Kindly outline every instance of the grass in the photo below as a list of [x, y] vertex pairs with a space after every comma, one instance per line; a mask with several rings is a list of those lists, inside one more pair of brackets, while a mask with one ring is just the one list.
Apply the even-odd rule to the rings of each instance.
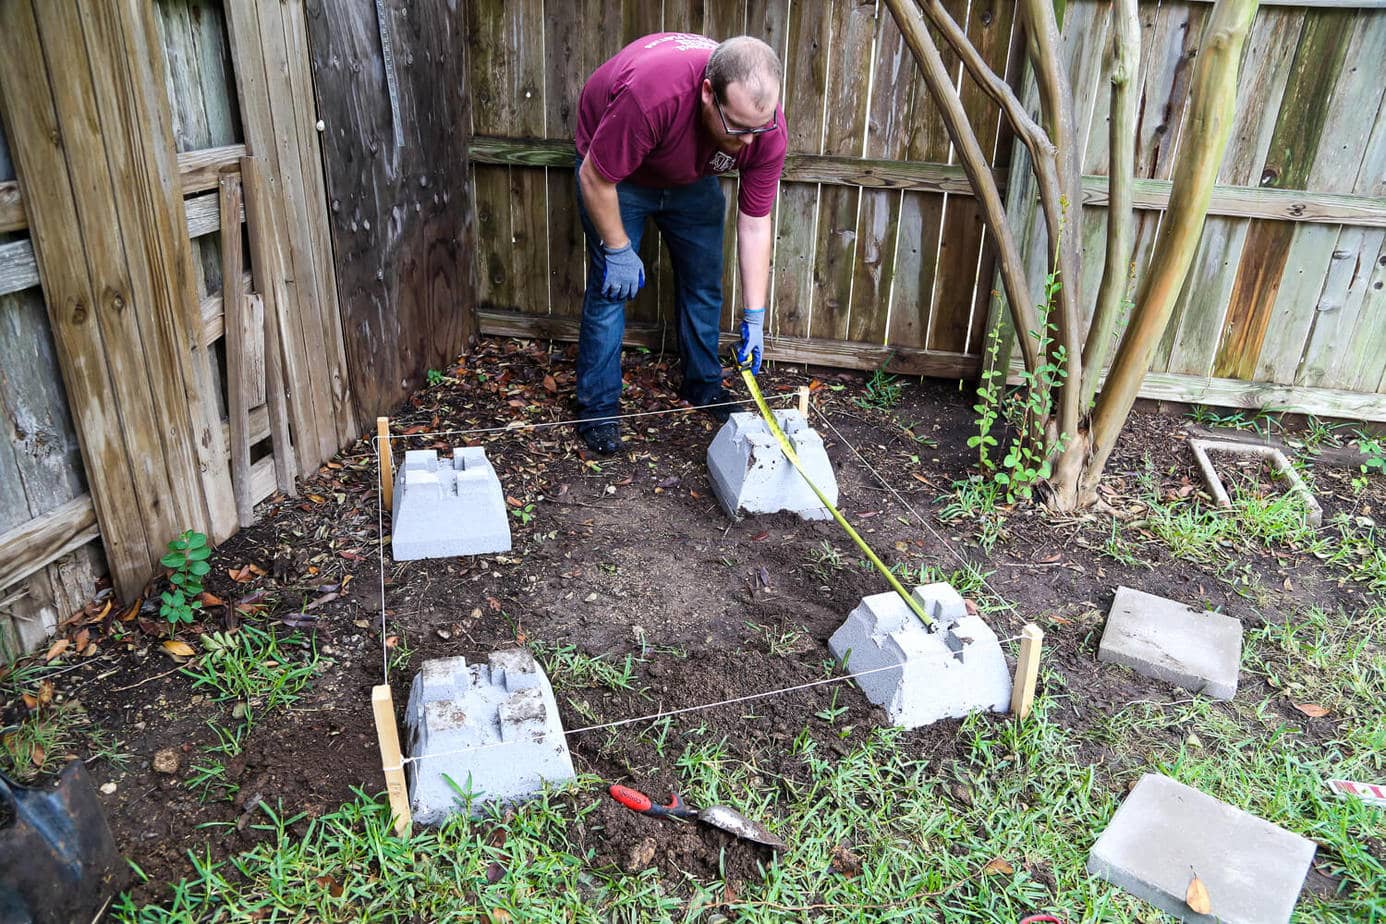
[[236, 702], [236, 712], [250, 728], [258, 716], [294, 704], [319, 668], [320, 660], [314, 644], [296, 633], [280, 638], [272, 629], [267, 631], [250, 624], [242, 624], [235, 633], [215, 632], [203, 636], [204, 656], [181, 671], [193, 680], [193, 689], [207, 687], [218, 702]]
[[794, 653], [804, 646], [806, 639], [805, 634], [797, 629], [791, 628], [777, 631], [774, 627], [755, 623], [747, 621], [745, 625], [761, 637], [766, 642], [768, 653], [774, 657], [781, 657]]
[[1000, 509], [1004, 500], [1003, 486], [994, 481], [977, 476], [954, 482], [952, 494], [939, 499], [945, 502], [939, 513], [940, 520], [946, 523], [954, 523], [963, 520], [972, 520], [976, 525], [975, 537], [985, 552], [990, 553], [996, 542], [1007, 536], [1004, 526], [1004, 512]]
[[564, 645], [532, 640], [528, 644], [529, 649], [542, 664], [547, 674], [554, 684], [567, 688], [582, 688], [603, 687], [615, 691], [641, 692], [635, 685], [635, 665], [639, 659], [628, 653], [618, 665], [603, 656], [592, 656], [579, 651], [575, 645]]
[[57, 694], [51, 678], [56, 672], [43, 665], [31, 662], [11, 661], [0, 672], [0, 706], [11, 704], [10, 724], [0, 728], [0, 771], [23, 783], [60, 767], [67, 756], [80, 749], [89, 755], [89, 760], [103, 760], [114, 769], [122, 770], [128, 767], [131, 757], [117, 737], [94, 723], [87, 714], [80, 701]]
[[858, 407], [885, 410], [892, 408], [900, 401], [903, 385], [897, 381], [897, 377], [887, 373], [882, 369], [876, 369], [866, 383], [863, 395], [852, 400]]
[[818, 546], [810, 550], [806, 564], [808, 571], [822, 584], [830, 584], [834, 582], [836, 572], [841, 571], [848, 566], [848, 560], [842, 552], [826, 540], [822, 540]]
[[[800, 770], [784, 776], [707, 727], [654, 722], [647, 733], [670, 750], [681, 791], [691, 803], [724, 803], [765, 822], [792, 846], [759, 880], [730, 888], [720, 878], [660, 880], [653, 869], [630, 874], [592, 863], [593, 815], [604, 795], [600, 781], [585, 777], [566, 793], [550, 792], [510, 814], [459, 818], [402, 842], [390, 836], [385, 805], [363, 794], [339, 810], [311, 820], [265, 811], [267, 842], [225, 863], [195, 857], [195, 872], [161, 909], [121, 899], [112, 918], [130, 923], [217, 920], [482, 920], [501, 921], [704, 921], [723, 913], [742, 923], [823, 920], [1010, 922], [1035, 911], [1052, 911], [1071, 923], [1152, 921], [1148, 906], [1084, 874], [1085, 855], [1131, 783], [1146, 772], [1162, 772], [1318, 842], [1320, 867], [1340, 881], [1336, 894], [1302, 896], [1295, 921], [1364, 922], [1386, 914], [1386, 871], [1367, 843], [1383, 831], [1383, 812], [1331, 794], [1322, 783], [1331, 777], [1378, 779], [1383, 767], [1386, 688], [1386, 606], [1354, 616], [1310, 610], [1247, 634], [1246, 668], [1274, 680], [1272, 699], [1241, 698], [1227, 704], [1201, 699], [1133, 703], [1106, 717], [1097, 710], [1080, 731], [1068, 719], [1085, 701], [1067, 696], [1062, 676], [1046, 671], [1036, 710], [1025, 724], [984, 716], [969, 717], [957, 732], [955, 760], [923, 763], [910, 757], [900, 730], [877, 729], [855, 734], [845, 754], [825, 749], [805, 732], [790, 747]], [[1310, 697], [1343, 717], [1331, 741], [1317, 741], [1282, 716], [1281, 695]], [[836, 871], [843, 855], [858, 860], [860, 872]], [[1084, 758], [1095, 746], [1110, 750], [1104, 762]]]

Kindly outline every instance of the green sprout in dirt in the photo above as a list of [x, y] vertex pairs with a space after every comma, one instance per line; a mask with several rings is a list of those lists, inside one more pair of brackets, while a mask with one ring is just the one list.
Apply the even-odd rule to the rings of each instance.
[[[236, 711], [249, 728], [258, 715], [293, 705], [311, 680], [320, 664], [315, 647], [295, 633], [283, 638], [251, 625], [242, 625], [235, 633], [215, 632], [203, 635], [202, 643], [205, 653], [199, 661], [184, 667], [181, 672], [194, 680], [193, 688], [209, 687], [218, 701], [235, 701]], [[303, 648], [303, 655], [292, 652], [293, 647]]]
[[1352, 479], [1354, 488], [1358, 493], [1366, 489], [1368, 476], [1373, 472], [1386, 477], [1386, 443], [1382, 437], [1372, 436], [1359, 429], [1355, 443], [1358, 450], [1364, 458], [1360, 466], [1361, 477]]
[[637, 659], [628, 653], [619, 667], [601, 655], [592, 656], [579, 651], [575, 645], [561, 645], [532, 639], [528, 644], [529, 649], [543, 665], [546, 673], [558, 685], [570, 688], [587, 688], [600, 686], [613, 690], [642, 692], [635, 687], [634, 669]]
[[521, 525], [528, 525], [535, 517], [533, 502], [511, 510], [511, 515], [520, 521]]
[[968, 448], [977, 448], [979, 455], [979, 469], [984, 475], [994, 472], [995, 464], [990, 457], [989, 449], [997, 446], [997, 439], [990, 434], [998, 416], [1004, 384], [1004, 372], [996, 367], [1000, 345], [1000, 325], [995, 325], [990, 332], [987, 350], [990, 361], [986, 363], [981, 375], [982, 383], [976, 392], [980, 402], [974, 406], [978, 433], [967, 440]]
[[900, 400], [903, 386], [898, 382], [896, 376], [886, 373], [883, 368], [877, 368], [867, 382], [865, 388], [865, 394], [853, 401], [859, 407], [886, 410], [894, 407]]
[[162, 592], [160, 613], [172, 625], [192, 622], [196, 611], [203, 607], [199, 596], [203, 593], [202, 578], [211, 571], [207, 560], [210, 556], [206, 535], [189, 529], [168, 544], [169, 552], [160, 559], [160, 564], [169, 569], [170, 590]]
[[810, 550], [808, 554], [807, 569], [823, 584], [832, 584], [835, 572], [842, 570], [847, 564], [845, 557], [841, 551], [830, 544], [827, 540], [822, 540], [820, 545]]

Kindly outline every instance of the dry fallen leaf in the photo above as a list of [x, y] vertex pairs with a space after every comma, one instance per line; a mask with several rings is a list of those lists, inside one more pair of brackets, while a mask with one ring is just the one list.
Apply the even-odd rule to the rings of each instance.
[[1186, 893], [1186, 902], [1190, 909], [1199, 914], [1211, 914], [1211, 905], [1208, 891], [1200, 879], [1195, 874], [1189, 883]]
[[50, 662], [61, 655], [68, 648], [71, 643], [68, 639], [58, 639], [48, 650], [45, 657], [45, 662]]
[[1009, 875], [1014, 873], [1014, 867], [1003, 859], [998, 857], [991, 860], [984, 866], [982, 872], [986, 874], [996, 874]]
[[41, 744], [35, 743], [32, 748], [31, 755], [32, 764], [37, 768], [42, 768], [44, 762], [46, 758], [46, 751]]
[[195, 656], [195, 650], [185, 642], [175, 639], [164, 640], [161, 646], [164, 651], [172, 656], [189, 658]]
[[1303, 704], [1294, 704], [1296, 709], [1307, 716], [1312, 718], [1323, 717], [1329, 714], [1329, 710], [1316, 704], [1308, 703]]

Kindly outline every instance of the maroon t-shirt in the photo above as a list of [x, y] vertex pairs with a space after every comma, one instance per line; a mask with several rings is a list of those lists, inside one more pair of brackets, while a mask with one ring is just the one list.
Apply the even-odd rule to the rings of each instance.
[[751, 217], [763, 217], [772, 211], [788, 141], [783, 111], [776, 107], [777, 130], [754, 136], [751, 144], [734, 156], [719, 149], [700, 119], [700, 89], [708, 59], [717, 42], [702, 36], [680, 33], [657, 33], [634, 41], [597, 69], [584, 85], [579, 103], [576, 137], [576, 149], [606, 180], [616, 183], [626, 180], [645, 186], [666, 187], [690, 184], [700, 178], [736, 170], [740, 173], [738, 204], [740, 211]]

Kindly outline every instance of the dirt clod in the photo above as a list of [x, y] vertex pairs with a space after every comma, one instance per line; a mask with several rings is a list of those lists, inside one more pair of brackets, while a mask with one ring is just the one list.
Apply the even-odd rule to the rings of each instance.
[[181, 755], [179, 749], [170, 747], [158, 750], [153, 756], [151, 766], [154, 772], [164, 775], [175, 775], [181, 767]]

